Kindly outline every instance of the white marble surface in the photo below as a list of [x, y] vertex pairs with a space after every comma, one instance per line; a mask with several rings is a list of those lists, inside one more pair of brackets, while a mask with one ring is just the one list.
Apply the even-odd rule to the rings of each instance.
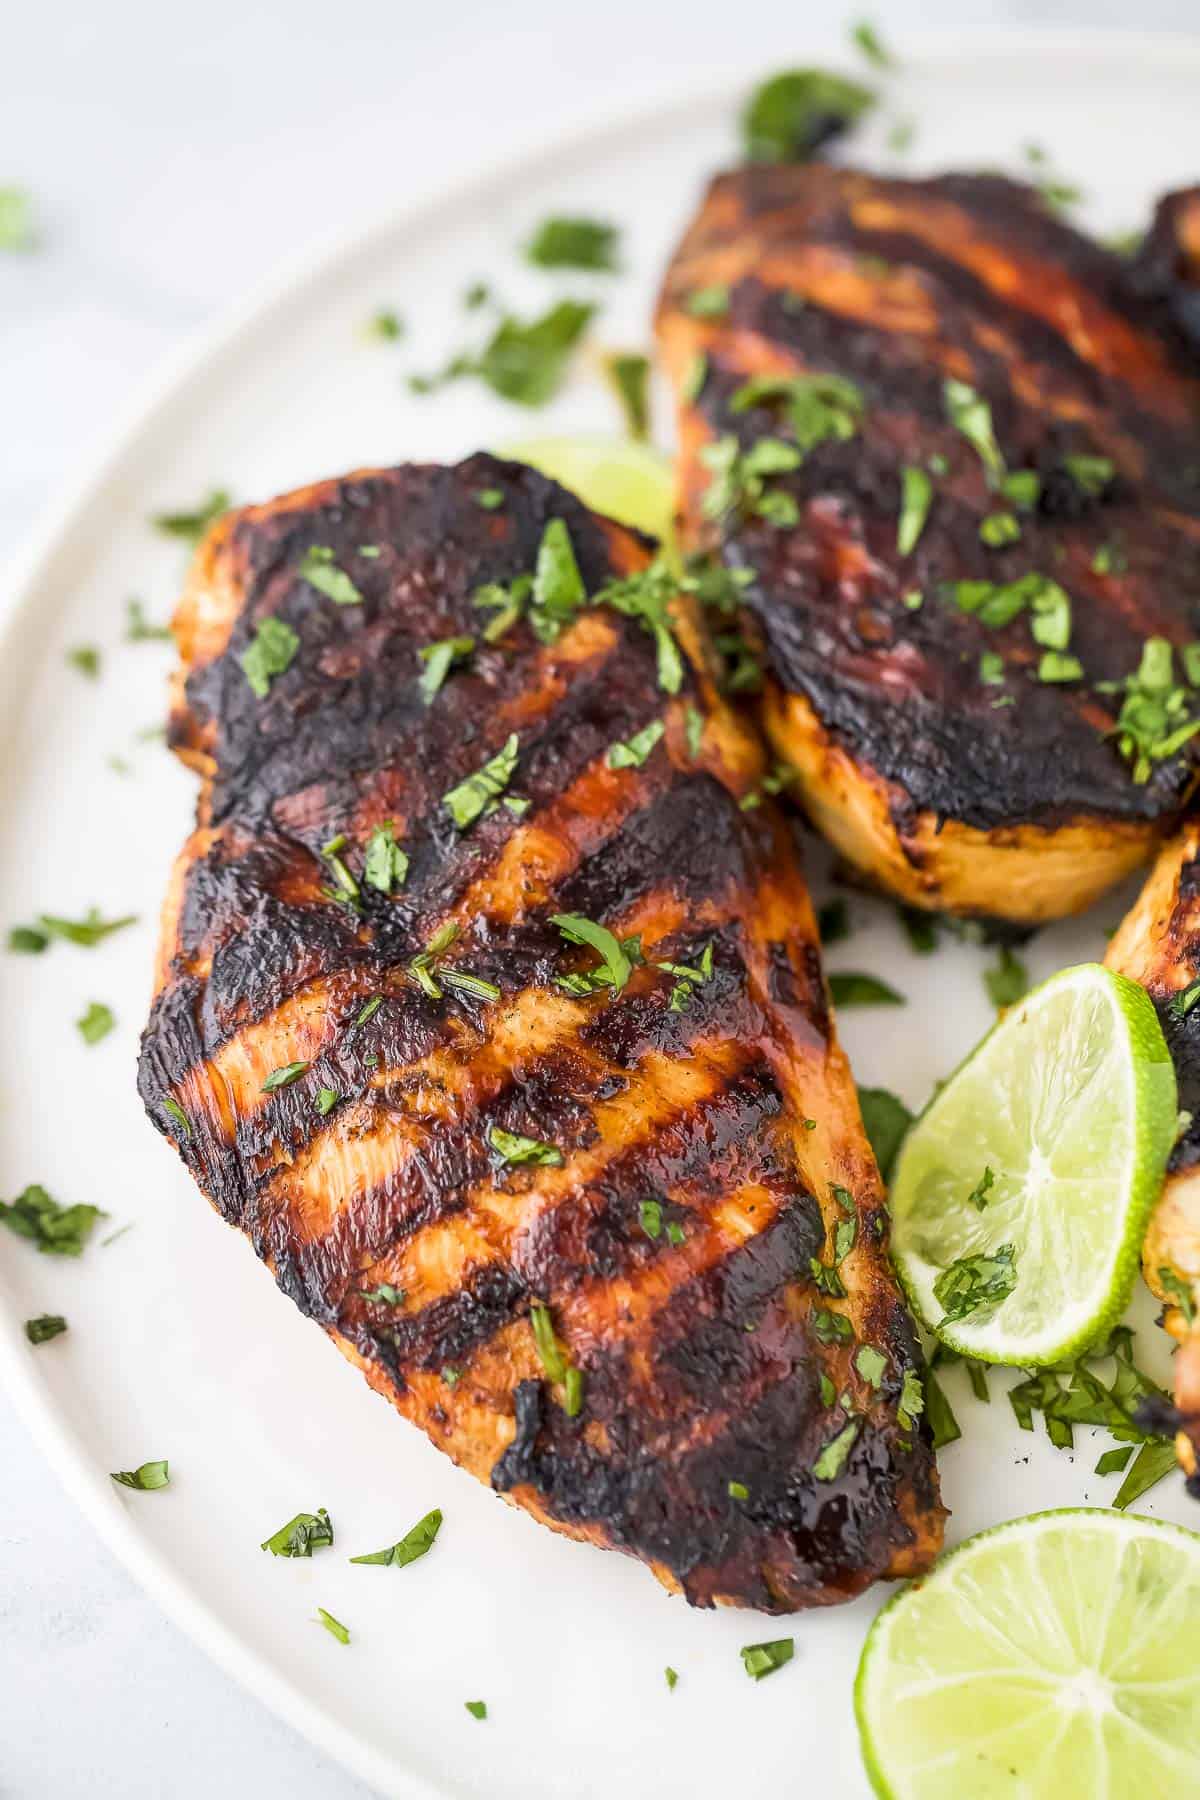
[[[687, 89], [719, 86], [732, 43], [739, 62], [757, 45], [765, 69], [841, 36], [838, 7], [804, 9], [791, 0], [692, 0], [608, 0], [596, 10], [544, 0], [434, 7], [405, 0], [362, 0], [340, 12], [309, 0], [214, 0], [187, 12], [145, 0], [47, 0], [6, 13], [0, 67], [0, 183], [26, 186], [35, 198], [41, 242], [36, 255], [0, 258], [0, 563], [91, 454], [163, 356], [280, 263], [355, 221], [468, 172], [481, 161], [568, 130], [575, 119]], [[216, 1670], [139, 1591], [80, 1520], [0, 1395], [0, 1796], [3, 1800], [206, 1799], [220, 1788], [233, 1795], [344, 1800], [366, 1793]], [[989, 7], [948, 0], [877, 0], [866, 10], [902, 48], [905, 29], [990, 23], [1125, 25], [1126, 0], [1010, 0]], [[1196, 0], [1143, 0], [1135, 22], [1145, 30], [1200, 29]]]

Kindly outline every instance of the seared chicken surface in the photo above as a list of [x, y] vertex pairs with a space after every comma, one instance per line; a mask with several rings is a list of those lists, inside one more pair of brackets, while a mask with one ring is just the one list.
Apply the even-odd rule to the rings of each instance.
[[1176, 824], [1195, 777], [1188, 723], [1200, 714], [1200, 667], [1143, 663], [1147, 640], [1163, 639], [1176, 655], [1200, 635], [1200, 331], [1194, 287], [1200, 243], [1195, 194], [1165, 202], [1141, 260], [1131, 267], [1057, 218], [1032, 190], [990, 175], [907, 182], [816, 164], [748, 166], [716, 178], [674, 257], [659, 301], [658, 337], [680, 398], [681, 504], [686, 541], [715, 546], [744, 583], [742, 598], [766, 666], [765, 721], [777, 754], [796, 771], [793, 789], [826, 837], [873, 880], [915, 905], [1032, 924], [1081, 909], [1149, 855]]
[[1200, 821], [1193, 821], [1161, 852], [1147, 884], [1111, 942], [1105, 962], [1143, 985], [1153, 1001], [1176, 1068], [1180, 1109], [1187, 1117], [1169, 1162], [1164, 1188], [1143, 1247], [1143, 1274], [1152, 1291], [1165, 1302], [1165, 1325], [1180, 1345], [1175, 1358], [1175, 1397], [1179, 1412], [1177, 1445], [1193, 1491], [1200, 1497], [1200, 1087]]
[[460, 465], [363, 472], [227, 516], [203, 544], [174, 624], [181, 657], [172, 742], [203, 777], [198, 826], [179, 859], [165, 908], [158, 987], [139, 1066], [144, 1104], [224, 1218], [245, 1232], [282, 1287], [405, 1416], [475, 1476], [558, 1531], [636, 1555], [689, 1600], [783, 1611], [847, 1599], [877, 1577], [919, 1572], [939, 1549], [943, 1516], [921, 1398], [915, 1338], [888, 1263], [885, 1202], [827, 1002], [812, 910], [788, 830], [761, 793], [762, 753], [716, 696], [693, 620], [677, 610], [672, 631], [645, 542], [526, 468], [479, 455]]

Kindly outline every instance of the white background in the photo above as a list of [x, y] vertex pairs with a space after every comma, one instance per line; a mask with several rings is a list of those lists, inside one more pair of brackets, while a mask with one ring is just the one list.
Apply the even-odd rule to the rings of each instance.
[[[592, 9], [561, 0], [494, 0], [488, 5], [366, 0], [338, 9], [304, 0], [211, 0], [185, 10], [159, 0], [95, 0], [71, 6], [26, 2], [0, 10], [0, 185], [23, 185], [35, 198], [41, 243], [36, 255], [0, 259], [0, 563], [127, 410], [163, 356], [287, 258], [515, 150], [572, 130], [574, 123], [672, 95], [721, 87], [727, 64], [760, 49], [763, 68], [804, 58], [843, 34], [834, 9], [781, 0], [610, 0]], [[209, 1664], [139, 1592], [78, 1517], [0, 1396], [0, 1794], [4, 1800], [240, 1796], [346, 1800], [367, 1790], [326, 1762]], [[1128, 0], [1008, 0], [992, 7], [945, 0], [876, 0], [869, 13], [902, 51], [905, 30], [986, 23], [1127, 25]], [[1144, 30], [1200, 28], [1197, 0], [1143, 0], [1135, 20]]]

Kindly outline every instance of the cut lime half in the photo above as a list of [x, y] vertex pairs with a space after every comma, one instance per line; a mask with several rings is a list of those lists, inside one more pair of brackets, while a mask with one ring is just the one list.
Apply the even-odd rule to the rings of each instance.
[[500, 454], [528, 464], [561, 483], [594, 510], [655, 536], [668, 548], [673, 541], [674, 475], [671, 461], [661, 453], [639, 442], [565, 436], [524, 441], [504, 448]]
[[867, 1638], [857, 1674], [855, 1704], [864, 1761], [876, 1794], [887, 1800], [1132, 1800], [1200, 1793], [1200, 1536], [1172, 1525], [1105, 1510], [1079, 1509], [1042, 1513], [1008, 1523], [970, 1539], [882, 1608]]
[[947, 1345], [967, 1356], [1000, 1363], [1042, 1367], [1082, 1349], [1116, 1320], [1129, 1299], [1149, 1213], [1157, 1197], [1177, 1124], [1174, 1069], [1151, 1002], [1141, 986], [1097, 964], [1086, 964], [1058, 973], [1011, 1008], [944, 1086], [912, 1129], [900, 1153], [891, 1192], [893, 1257], [914, 1309]]

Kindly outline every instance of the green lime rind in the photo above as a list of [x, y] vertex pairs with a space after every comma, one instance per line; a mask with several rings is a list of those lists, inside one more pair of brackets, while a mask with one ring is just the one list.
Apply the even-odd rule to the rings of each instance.
[[579, 435], [530, 439], [504, 448], [499, 454], [534, 467], [575, 494], [590, 508], [655, 537], [669, 549], [674, 537], [675, 474], [670, 459], [644, 443]]
[[[1125, 1310], [1136, 1278], [1141, 1245], [1174, 1139], [1177, 1113], [1175, 1072], [1152, 1004], [1141, 986], [1097, 964], [1083, 964], [1049, 978], [1003, 1016], [920, 1114], [900, 1152], [891, 1188], [893, 1259], [912, 1308], [941, 1341], [961, 1354], [999, 1364], [1038, 1368], [1076, 1355], [1104, 1333]], [[1010, 1244], [1017, 1278], [1009, 1294], [953, 1320], [932, 1290], [940, 1273], [959, 1259], [991, 1254]], [[995, 1180], [982, 1210], [969, 1200], [987, 1167]]]
[[865, 1771], [879, 1800], [1061, 1800], [1200, 1791], [1200, 1667], [1193, 1648], [1200, 1637], [1200, 1535], [1167, 1522], [1103, 1509], [1069, 1508], [1033, 1514], [980, 1532], [943, 1556], [929, 1575], [906, 1586], [880, 1609], [863, 1645], [854, 1687], [854, 1707]]

